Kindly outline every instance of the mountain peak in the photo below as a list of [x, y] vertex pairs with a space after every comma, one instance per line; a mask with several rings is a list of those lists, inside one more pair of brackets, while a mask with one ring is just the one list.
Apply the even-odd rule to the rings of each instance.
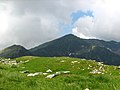
[[23, 46], [15, 44], [12, 45], [7, 48], [16, 47], [21, 47], [25, 48]]
[[25, 49], [23, 46], [14, 44], [14, 45], [8, 47], [0, 51], [0, 57], [9, 58], [15, 58], [23, 56], [28, 56], [32, 54], [28, 51], [30, 50]]
[[78, 37], [73, 34], [68, 34], [62, 37]]
[[[120, 50], [118, 45], [118, 49], [116, 45], [116, 44], [100, 40], [96, 39], [89, 40], [87, 39], [82, 39], [72, 34], [69, 34], [64, 36], [49, 42], [43, 44], [31, 49], [30, 50], [31, 53], [36, 56], [49, 56], [47, 57], [54, 56], [67, 56], [80, 58], [91, 59], [98, 61], [101, 61], [107, 64], [115, 65], [119, 65], [120, 64], [119, 60], [120, 56], [116, 54], [120, 52], [120, 51], [117, 50]], [[118, 51], [115, 51], [116, 50]]]
[[81, 39], [73, 34], [68, 34], [66, 35], [65, 35], [60, 38], [57, 39], [63, 39], [72, 40]]

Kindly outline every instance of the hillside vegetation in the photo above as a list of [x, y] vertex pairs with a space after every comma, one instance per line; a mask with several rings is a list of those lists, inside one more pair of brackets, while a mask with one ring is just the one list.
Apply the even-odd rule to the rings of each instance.
[[0, 90], [120, 90], [120, 67], [116, 66], [112, 66], [104, 65], [103, 63], [94, 61], [95, 60], [89, 60], [73, 58], [65, 57], [37, 57], [27, 56], [25, 57], [17, 58], [13, 60], [14, 59], [1, 59], [0, 62]]

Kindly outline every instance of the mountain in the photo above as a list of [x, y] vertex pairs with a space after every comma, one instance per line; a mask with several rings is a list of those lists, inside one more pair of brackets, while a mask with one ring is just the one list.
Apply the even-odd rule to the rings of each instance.
[[92, 45], [103, 47], [104, 47], [117, 54], [120, 55], [120, 42], [111, 41], [107, 41], [95, 39], [87, 39], [89, 40], [85, 40]]
[[43, 44], [33, 48], [29, 50], [26, 49], [22, 46], [18, 45], [14, 45], [4, 49], [0, 51], [0, 57], [9, 58], [15, 58], [25, 56], [43, 56], [47, 57], [62, 56], [66, 56], [80, 58], [90, 59], [98, 61], [103, 62], [106, 64], [113, 65], [120, 65], [120, 42], [111, 41], [107, 41], [95, 39], [82, 39], [74, 35], [70, 34], [64, 36], [49, 42], [47, 42]]
[[86, 52], [89, 48], [90, 47], [89, 43], [88, 43], [83, 40], [78, 38], [78, 37], [72, 35], [72, 34], [68, 34], [70, 35], [67, 35], [63, 37], [57, 39], [43, 44], [37, 47], [36, 47], [29, 50], [34, 54], [32, 55], [39, 56], [68, 56], [72, 53], [75, 52], [73, 53], [77, 53], [79, 50], [79, 53]]
[[62, 37], [49, 42], [45, 43], [34, 48], [30, 49], [30, 52], [35, 56], [46, 56], [50, 57], [55, 56], [67, 56], [80, 58], [91, 59], [95, 59], [93, 60], [104, 62], [105, 64], [116, 65], [120, 65], [120, 44], [119, 42], [111, 41], [106, 41], [95, 39], [82, 39], [78, 37], [71, 34], [67, 34], [69, 35], [66, 35]]
[[29, 51], [30, 50], [25, 49], [23, 46], [17, 45], [13, 45], [11, 46], [6, 48], [0, 51], [0, 57], [7, 58], [15, 58], [23, 56], [27, 56], [32, 55]]
[[95, 60], [99, 62], [104, 62], [105, 64], [114, 65], [120, 65], [120, 56], [110, 51], [110, 50], [103, 47], [99, 47], [97, 46], [95, 47], [88, 52], [86, 53], [84, 53], [77, 57], [83, 58]]

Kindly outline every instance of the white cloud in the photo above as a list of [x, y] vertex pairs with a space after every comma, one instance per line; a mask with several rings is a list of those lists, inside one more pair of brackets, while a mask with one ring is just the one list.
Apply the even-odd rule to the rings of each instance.
[[81, 18], [76, 22], [74, 26], [78, 28], [77, 29], [73, 29], [72, 32], [78, 36], [82, 36], [82, 38], [89, 38], [94, 37], [103, 39], [108, 40], [115, 40], [120, 41], [120, 34], [119, 36], [120, 28], [120, 18], [119, 20], [120, 13], [120, 9], [119, 11], [120, 5], [119, 6], [120, 1], [118, 0], [68, 0], [5, 0], [1, 0], [0, 3], [0, 38], [2, 38], [0, 41], [0, 49], [8, 46], [15, 43], [20, 44], [28, 48], [33, 47], [42, 43], [50, 40], [55, 38], [59, 36], [61, 32], [59, 26], [61, 22], [66, 24], [67, 25], [71, 22], [71, 18], [70, 15], [74, 12], [78, 11], [79, 10], [85, 11], [89, 10], [93, 11], [94, 17], [95, 18], [87, 16]]
[[120, 12], [119, 7], [120, 7], [119, 5], [120, 1], [118, 0], [98, 0], [96, 1], [90, 0], [94, 2], [92, 5], [87, 5], [91, 7], [88, 8], [91, 9], [93, 11], [94, 15], [94, 17], [91, 17], [87, 16], [79, 18], [80, 19], [76, 22], [75, 26], [79, 27], [77, 31], [78, 35], [82, 33], [83, 34], [86, 36], [94, 37], [106, 40], [113, 40], [120, 41], [120, 34], [119, 36], [120, 28], [119, 30], [120, 26], [120, 18], [119, 20]]
[[[43, 12], [39, 4], [43, 5], [41, 3], [41, 1], [35, 1], [31, 0], [30, 2], [26, 0], [27, 1], [22, 1], [22, 0], [20, 1], [10, 1], [3, 2], [3, 5], [0, 5], [1, 6], [0, 9], [6, 8], [4, 9], [6, 10], [2, 10], [0, 16], [1, 21], [0, 22], [1, 27], [0, 28], [0, 38], [3, 38], [0, 41], [0, 48], [3, 48], [13, 44], [20, 44], [27, 47], [27, 48], [34, 47], [36, 45], [38, 45], [46, 41], [53, 39], [58, 36], [59, 32], [58, 23], [59, 20], [53, 14], [49, 12], [50, 13], [46, 12], [50, 10], [44, 11]], [[43, 9], [48, 8], [50, 7], [44, 7], [42, 6]], [[12, 8], [9, 11], [8, 8]], [[38, 5], [35, 5], [36, 4]], [[9, 4], [9, 7], [8, 6]]]
[[82, 34], [84, 33], [79, 32], [78, 28], [76, 27], [72, 29], [73, 34], [81, 38], [86, 39], [96, 39], [96, 37], [92, 37], [87, 35]]

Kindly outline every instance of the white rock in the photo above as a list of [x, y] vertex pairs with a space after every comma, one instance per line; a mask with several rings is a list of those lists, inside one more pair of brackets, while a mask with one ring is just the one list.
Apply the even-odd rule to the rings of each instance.
[[10, 58], [7, 59], [10, 60]]
[[20, 73], [27, 73], [29, 71], [27, 70], [23, 70], [25, 71], [20, 71]]
[[35, 76], [40, 74], [41, 73], [37, 72], [33, 74], [35, 75]]
[[85, 59], [80, 59], [83, 60], [87, 60]]
[[82, 69], [80, 70], [84, 70], [86, 69]]
[[97, 72], [97, 74], [101, 74], [103, 72], [98, 71], [100, 72]]
[[56, 76], [56, 74], [51, 74], [47, 76], [46, 77], [46, 78], [50, 78], [50, 79]]
[[118, 69], [120, 69], [120, 66], [118, 66]]
[[61, 72], [57, 72], [54, 74], [59, 75], [61, 74]]
[[49, 73], [42, 73], [43, 75], [47, 75]]
[[66, 74], [70, 73], [70, 71], [61, 71], [61, 73]]
[[104, 68], [102, 71], [105, 72]]
[[99, 70], [102, 70], [103, 67], [101, 66], [100, 65]]
[[89, 90], [89, 88], [85, 88], [87, 89], [83, 89], [85, 90]]
[[98, 62], [98, 65], [103, 65], [103, 62]]
[[104, 74], [103, 72], [102, 74]]
[[35, 76], [40, 74], [42, 72], [37, 72], [35, 73], [31, 73], [26, 76]]
[[89, 67], [92, 67], [90, 64]]
[[53, 71], [49, 69], [46, 71], [48, 73]]
[[70, 63], [74, 64], [75, 63], [80, 63], [77, 61], [73, 61]]
[[29, 74], [27, 76], [31, 77], [29, 76], [36, 76], [32, 73]]
[[79, 61], [76, 63], [81, 63]]
[[103, 73], [98, 70], [96, 69], [90, 72], [92, 74], [99, 74]]
[[25, 62], [26, 63], [30, 61], [28, 60], [27, 60], [23, 62]]

